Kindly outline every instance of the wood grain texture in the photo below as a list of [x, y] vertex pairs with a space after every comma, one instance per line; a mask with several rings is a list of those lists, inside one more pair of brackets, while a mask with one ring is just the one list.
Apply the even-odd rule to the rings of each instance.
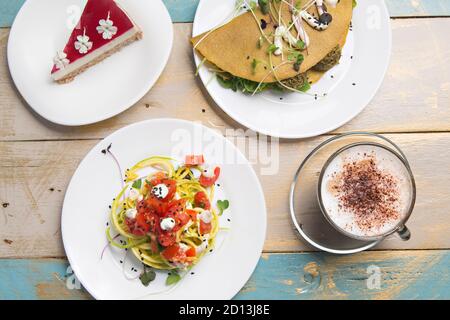
[[[335, 132], [342, 132], [362, 129], [379, 132], [405, 132], [450, 131], [450, 43], [447, 39], [450, 26], [450, 19], [430, 19], [395, 20], [392, 24], [393, 30], [393, 48], [391, 65], [383, 85], [375, 98], [361, 114], [349, 123]], [[200, 121], [208, 126], [241, 128], [239, 124], [230, 119], [210, 98], [199, 79], [195, 77], [192, 50], [188, 42], [191, 31], [191, 24], [176, 24], [174, 47], [168, 65], [156, 85], [137, 103], [127, 111], [111, 119], [92, 125], [77, 127], [65, 127], [52, 124], [37, 116], [24, 102], [16, 91], [10, 77], [6, 61], [6, 47], [8, 30], [0, 30], [0, 72], [0, 100], [2, 104], [0, 111], [0, 140], [90, 139], [102, 138], [121, 127], [145, 119], [159, 117], [172, 117]]]
[[[450, 15], [450, 3], [446, 0], [387, 0], [386, 3], [388, 7], [391, 17], [404, 17], [437, 16], [446, 16]], [[192, 22], [199, 2], [199, 0], [163, 0], [172, 18], [173, 22]], [[0, 27], [10, 27], [15, 17], [25, 0], [0, 0]]]
[[[390, 252], [364, 253], [351, 256], [333, 256], [321, 253], [285, 254], [264, 254], [250, 280], [235, 297], [235, 299], [377, 299], [381, 300], [400, 299], [450, 299], [450, 293], [448, 267], [450, 263], [450, 251], [396, 251]], [[77, 283], [66, 260], [62, 259], [38, 259], [34, 260], [20, 259], [2, 259], [0, 263], [0, 299], [91, 299], [90, 295], [81, 287], [77, 287]], [[375, 274], [380, 275], [378, 284]]]
[[[0, 257], [60, 257], [64, 256], [60, 232], [60, 216], [64, 193], [71, 177], [81, 159], [99, 141], [93, 140], [81, 141], [8, 142], [0, 142], [0, 202], [9, 204], [5, 207], [0, 206], [0, 236], [13, 242], [9, 244], [0, 240]], [[403, 242], [394, 236], [386, 240], [376, 249], [443, 249], [450, 248], [450, 217], [448, 213], [448, 196], [450, 192], [450, 148], [450, 133], [436, 133], [434, 134], [399, 134], [389, 135], [404, 151], [409, 158], [417, 181], [418, 197], [415, 211], [408, 224], [413, 235], [411, 241]], [[299, 240], [291, 224], [288, 208], [288, 195], [290, 183], [298, 166], [307, 153], [326, 137], [294, 142], [281, 142], [279, 152], [279, 161], [281, 165], [274, 175], [261, 175], [262, 164], [254, 164], [262, 184], [268, 209], [268, 229], [264, 250], [270, 252], [300, 251], [313, 250]], [[305, 180], [305, 184], [313, 183]]]

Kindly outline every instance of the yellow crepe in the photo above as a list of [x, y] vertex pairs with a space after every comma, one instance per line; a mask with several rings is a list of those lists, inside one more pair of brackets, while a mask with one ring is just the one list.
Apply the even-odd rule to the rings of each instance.
[[[311, 69], [307, 71], [307, 77], [310, 84], [313, 84], [319, 81], [323, 76], [326, 72], [322, 71], [318, 71]], [[348, 31], [344, 34], [344, 35], [339, 42], [339, 47], [342, 48], [343, 48], [346, 42]]]
[[[271, 44], [264, 40], [259, 48], [258, 44], [259, 40], [262, 35], [258, 25], [263, 18], [267, 23], [267, 27], [263, 31], [269, 39], [273, 42], [274, 27], [278, 21], [271, 21], [270, 15], [264, 15], [258, 7], [254, 10], [255, 18], [251, 12], [247, 12], [235, 18], [225, 25], [211, 32], [194, 37], [191, 41], [196, 49], [206, 60], [234, 76], [257, 82], [273, 82], [291, 78], [310, 69], [320, 61], [340, 43], [347, 33], [352, 16], [352, 0], [340, 0], [335, 9], [328, 6], [328, 12], [333, 16], [333, 20], [325, 31], [318, 31], [309, 26], [305, 21], [302, 22], [305, 30], [309, 34], [310, 42], [308, 49], [303, 51], [304, 59], [298, 72], [293, 69], [293, 62], [286, 63], [288, 54], [285, 49], [284, 57], [272, 55], [272, 64], [276, 69], [276, 77], [270, 73], [269, 55], [266, 51]], [[274, 12], [281, 10], [282, 18], [286, 26], [293, 20], [288, 5], [282, 1], [278, 4], [270, 3]], [[318, 16], [314, 5], [307, 11]], [[252, 60], [257, 60], [256, 68], [252, 67]], [[283, 41], [284, 49], [289, 48], [289, 44]], [[298, 35], [293, 27], [291, 33], [296, 37]], [[302, 0], [301, 6], [310, 1]], [[285, 64], [277, 68], [284, 60]]]

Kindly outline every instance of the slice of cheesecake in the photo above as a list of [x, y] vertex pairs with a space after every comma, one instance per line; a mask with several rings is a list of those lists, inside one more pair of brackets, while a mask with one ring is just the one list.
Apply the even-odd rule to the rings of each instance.
[[51, 73], [52, 78], [58, 83], [67, 83], [73, 80], [79, 74], [108, 57], [127, 45], [142, 38], [143, 34], [140, 29], [127, 14], [114, 0], [88, 0], [79, 21], [77, 25], [73, 30], [69, 39], [63, 51], [58, 51], [53, 61], [54, 63]]

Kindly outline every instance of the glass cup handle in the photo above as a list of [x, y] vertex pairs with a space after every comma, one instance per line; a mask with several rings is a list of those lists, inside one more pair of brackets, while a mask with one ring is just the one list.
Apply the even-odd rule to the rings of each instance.
[[405, 241], [409, 240], [411, 236], [411, 232], [409, 230], [406, 226], [402, 226], [398, 231], [397, 229], [397, 233], [402, 240]]

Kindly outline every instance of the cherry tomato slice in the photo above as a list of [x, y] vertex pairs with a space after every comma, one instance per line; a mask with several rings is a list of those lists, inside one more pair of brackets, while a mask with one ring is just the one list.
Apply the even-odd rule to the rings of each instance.
[[164, 215], [165, 216], [170, 215], [175, 216], [178, 214], [176, 213], [184, 212], [186, 203], [186, 199], [179, 199], [177, 200], [173, 200], [168, 204], [167, 209]]
[[191, 219], [189, 215], [183, 211], [184, 212], [179, 212], [175, 214], [176, 222], [179, 227], [180, 228], [186, 225], [190, 220]]
[[161, 245], [165, 247], [168, 247], [176, 243], [176, 234], [172, 232], [161, 231], [158, 235], [158, 240]]
[[156, 236], [153, 232], [150, 236], [151, 239], [150, 244], [152, 253], [155, 254], [159, 252], [159, 248], [158, 243], [156, 237]]
[[189, 216], [192, 221], [196, 221], [197, 219], [197, 211], [188, 209], [184, 212], [187, 212], [185, 213], [189, 215]]
[[153, 211], [160, 216], [164, 215], [164, 214], [167, 210], [167, 203], [160, 200], [154, 197], [150, 197], [145, 200], [146, 202], [146, 204], [149, 209], [149, 210]]
[[168, 260], [172, 260], [178, 253], [180, 251], [180, 247], [178, 244], [174, 244], [170, 246], [169, 246], [162, 251], [161, 254], [164, 258]]
[[137, 236], [145, 236], [146, 233], [145, 230], [141, 229], [138, 224], [137, 225], [136, 219], [130, 219], [126, 218], [125, 222], [128, 228], [129, 232]]
[[202, 173], [199, 179], [199, 183], [203, 186], [205, 187], [209, 187], [213, 185], [216, 182], [220, 175], [220, 167], [215, 167], [214, 170], [214, 176], [212, 177], [208, 177], [206, 176]]
[[175, 195], [176, 191], [176, 181], [171, 179], [163, 179], [162, 182], [164, 184], [168, 187], [168, 192], [167, 196], [161, 200], [167, 202], [171, 200], [172, 200]]
[[204, 192], [202, 191], [199, 192], [198, 191], [194, 197], [194, 206], [197, 207], [204, 208], [202, 209], [209, 210], [211, 207], [211, 205], [208, 198]]
[[136, 223], [138, 227], [146, 233], [149, 232], [150, 228], [150, 224], [147, 222], [146, 213], [142, 212], [141, 212], [136, 215]]
[[185, 253], [187, 257], [195, 257], [196, 255], [196, 248], [192, 247], [190, 247]]
[[210, 233], [212, 228], [212, 224], [210, 223], [206, 223], [201, 220], [200, 221], [200, 230], [199, 230], [201, 234], [202, 235]]
[[161, 255], [167, 260], [174, 262], [182, 262], [186, 261], [186, 253], [182, 250], [178, 244], [174, 244], [174, 245], [168, 247], [161, 252]]
[[199, 166], [203, 164], [204, 164], [204, 156], [202, 155], [187, 155], [185, 158], [185, 165], [188, 166]]

